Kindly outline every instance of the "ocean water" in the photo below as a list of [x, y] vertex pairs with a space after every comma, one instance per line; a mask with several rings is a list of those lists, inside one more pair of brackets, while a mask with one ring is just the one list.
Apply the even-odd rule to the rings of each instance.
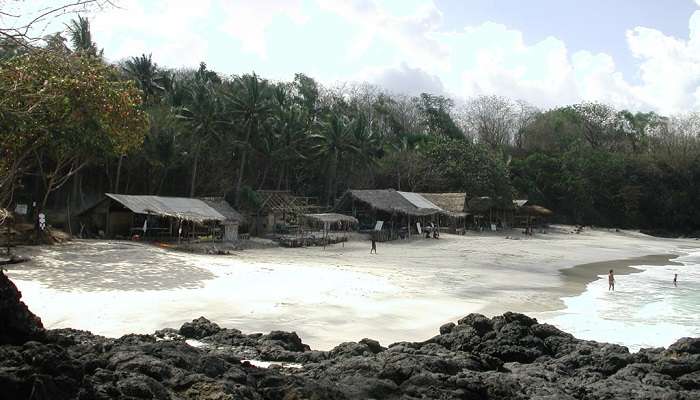
[[[560, 311], [539, 315], [540, 320], [554, 325], [583, 339], [614, 343], [626, 346], [633, 352], [646, 347], [666, 347], [682, 337], [700, 337], [700, 251], [672, 260], [683, 265], [651, 266], [635, 266], [641, 272], [624, 275], [616, 275], [615, 291], [608, 291], [607, 275], [601, 275], [599, 279], [587, 285], [585, 292], [578, 296], [563, 298], [566, 308]], [[678, 274], [678, 287], [673, 286], [674, 274]]]

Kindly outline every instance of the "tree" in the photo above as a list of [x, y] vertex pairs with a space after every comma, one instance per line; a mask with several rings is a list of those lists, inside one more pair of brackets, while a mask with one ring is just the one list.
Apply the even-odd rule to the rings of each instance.
[[44, 32], [54, 18], [68, 14], [74, 14], [96, 10], [114, 6], [114, 0], [71, 0], [57, 3], [49, 7], [40, 4], [33, 9], [27, 8], [23, 2], [3, 3], [1, 12], [3, 19], [3, 26], [0, 26], [0, 47], [5, 51], [5, 46], [14, 47], [21, 47], [27, 50], [34, 49], [43, 38], [36, 35], [36, 32]]
[[[510, 144], [515, 133], [519, 128], [515, 106], [509, 99], [502, 97], [493, 95], [491, 96], [479, 96], [469, 100], [466, 104], [464, 110], [468, 131], [480, 141], [495, 150], [502, 148]], [[522, 117], [529, 118], [526, 112]]]
[[224, 124], [224, 100], [218, 77], [207, 70], [206, 64], [201, 63], [199, 69], [194, 73], [178, 82], [175, 89], [176, 104], [179, 108], [178, 117], [186, 123], [189, 129], [188, 135], [190, 147], [190, 155], [192, 160], [189, 196], [194, 197], [196, 189], [197, 176], [200, 158], [210, 140], [216, 136], [221, 136], [221, 130]]
[[422, 154], [430, 165], [430, 169], [436, 171], [437, 175], [432, 183], [431, 190], [465, 192], [468, 198], [486, 196], [490, 197], [499, 204], [510, 204], [513, 192], [510, 182], [508, 166], [502, 159], [483, 144], [448, 138], [439, 138], [429, 144]]
[[235, 187], [235, 193], [236, 205], [240, 200], [240, 192], [242, 185], [250, 143], [251, 136], [257, 134], [260, 124], [264, 122], [272, 113], [272, 107], [270, 99], [270, 89], [266, 80], [262, 80], [254, 73], [251, 75], [244, 75], [234, 81], [233, 92], [228, 94], [229, 109], [234, 121], [242, 123], [245, 134], [240, 144], [240, 165]]
[[438, 136], [442, 136], [454, 138], [463, 138], [464, 134], [459, 128], [452, 117], [451, 112], [454, 105], [452, 100], [443, 96], [439, 96], [422, 93], [420, 97], [413, 99], [422, 115], [425, 128], [428, 134]]
[[337, 182], [339, 165], [342, 161], [345, 155], [358, 152], [358, 149], [353, 140], [353, 132], [355, 128], [356, 121], [352, 121], [347, 118], [336, 113], [330, 112], [324, 121], [318, 125], [318, 133], [311, 137], [317, 141], [314, 149], [318, 157], [326, 160], [326, 205], [332, 205], [337, 191]]
[[97, 57], [101, 58], [103, 54], [103, 50], [98, 50], [96, 44], [92, 40], [92, 36], [88, 19], [78, 15], [78, 19], [73, 19], [67, 26], [71, 43], [75, 52], [93, 57]]
[[151, 54], [147, 55], [143, 54], [139, 57], [132, 57], [123, 62], [122, 70], [126, 73], [127, 77], [134, 80], [139, 88], [144, 94], [145, 97], [144, 102], [147, 104], [153, 104], [158, 102], [160, 95], [164, 93], [165, 89], [165, 83], [168, 79], [167, 75], [159, 70], [157, 64], [153, 62]]
[[524, 143], [524, 134], [528, 127], [533, 123], [540, 113], [539, 109], [528, 103], [522, 100], [517, 100], [514, 105], [514, 144], [517, 149], [522, 150]]
[[4, 205], [10, 200], [17, 179], [35, 169], [44, 184], [44, 194], [41, 204], [45, 206], [49, 195], [61, 186], [91, 160], [103, 154], [119, 154], [138, 147], [148, 126], [147, 117], [140, 108], [142, 96], [132, 83], [114, 80], [114, 70], [97, 59], [69, 56], [48, 51], [34, 51], [28, 54], [12, 58], [0, 67], [0, 89], [5, 100], [0, 105], [0, 152], [3, 156], [0, 160], [0, 200]]

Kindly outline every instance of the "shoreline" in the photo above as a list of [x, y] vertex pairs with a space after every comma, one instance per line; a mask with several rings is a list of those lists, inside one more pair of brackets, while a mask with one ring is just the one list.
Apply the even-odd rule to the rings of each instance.
[[570, 297], [575, 297], [585, 293], [588, 284], [601, 279], [600, 275], [606, 275], [611, 268], [615, 275], [628, 275], [644, 271], [634, 267], [643, 265], [650, 266], [683, 265], [673, 260], [684, 254], [652, 254], [648, 255], [583, 263], [564, 267], [557, 270], [561, 283], [557, 286], [541, 288], [544, 298], [536, 302], [507, 302], [488, 301], [478, 312], [488, 317], [496, 316], [508, 310], [529, 314], [538, 315], [565, 310], [566, 306], [563, 299]]
[[611, 268], [614, 272], [614, 275], [627, 275], [642, 272], [642, 270], [634, 267], [643, 265], [650, 266], [683, 265], [673, 260], [681, 256], [677, 254], [656, 254], [623, 259], [612, 260], [582, 264], [576, 265], [572, 267], [560, 269], [560, 274], [568, 280], [563, 287], [575, 293], [562, 297], [572, 297], [582, 294], [586, 289], [587, 285], [600, 279], [600, 275], [606, 275]]
[[638, 271], [628, 266], [638, 264], [663, 263], [691, 249], [700, 249], [700, 243], [681, 239], [658, 239], [630, 231], [612, 232], [607, 230], [589, 229], [580, 234], [570, 234], [565, 227], [555, 227], [545, 234], [515, 239], [507, 232], [500, 235], [445, 235], [439, 240], [399, 241], [380, 245], [378, 254], [369, 254], [369, 242], [355, 241], [325, 248], [267, 248], [241, 252], [228, 256], [196, 255], [128, 242], [98, 241], [79, 241], [58, 246], [27, 249], [34, 255], [32, 261], [7, 270], [25, 295], [26, 302], [52, 328], [73, 327], [113, 338], [128, 333], [151, 333], [166, 326], [175, 326], [202, 316], [218, 322], [224, 327], [253, 332], [276, 330], [295, 331], [315, 349], [327, 349], [346, 339], [375, 338], [385, 344], [404, 341], [424, 340], [434, 335], [435, 326], [457, 320], [472, 312], [493, 316], [508, 311], [536, 314], [564, 308], [563, 298], [584, 292], [587, 283], [596, 279], [599, 271], [606, 272], [611, 263], [618, 274]]

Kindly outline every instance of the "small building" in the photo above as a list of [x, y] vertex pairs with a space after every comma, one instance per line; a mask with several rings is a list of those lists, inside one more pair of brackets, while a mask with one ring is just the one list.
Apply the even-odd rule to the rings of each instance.
[[402, 192], [391, 189], [383, 189], [379, 190], [347, 190], [336, 204], [335, 211], [343, 214], [350, 215], [358, 219], [361, 231], [372, 232], [379, 241], [393, 240], [423, 233], [423, 229], [433, 224], [439, 226], [441, 215], [446, 215], [445, 211], [419, 194], [411, 192]]
[[468, 219], [470, 214], [465, 211], [466, 207], [466, 193], [420, 193], [421, 196], [443, 210], [443, 213], [439, 215], [440, 221], [440, 226], [448, 228], [450, 233], [463, 234], [467, 227]]
[[554, 213], [547, 208], [537, 205], [531, 204], [527, 199], [517, 199], [510, 201], [496, 201], [489, 197], [473, 197], [467, 203], [467, 211], [473, 216], [473, 227], [478, 230], [495, 230], [517, 228], [524, 228], [528, 229], [536, 225], [542, 225], [545, 221], [546, 217], [550, 216]]
[[239, 231], [240, 227], [245, 221], [244, 217], [239, 212], [232, 208], [228, 202], [222, 197], [202, 197], [201, 200], [226, 218], [221, 224], [223, 225], [223, 240], [228, 242], [237, 241], [239, 238]]
[[142, 195], [130, 195], [106, 193], [103, 199], [78, 214], [81, 224], [81, 232], [91, 236], [98, 236], [130, 238], [135, 235], [162, 239], [173, 238], [182, 239], [204, 236], [222, 240], [236, 240], [238, 236], [238, 228], [243, 219], [223, 198], [210, 198], [204, 199]]
[[299, 228], [301, 216], [306, 213], [319, 212], [319, 206], [315, 204], [315, 199], [310, 197], [295, 196], [288, 191], [260, 190], [256, 192], [260, 198], [260, 203], [255, 211], [254, 222], [251, 228], [251, 233], [260, 236], [266, 234], [287, 234], [296, 232]]
[[528, 232], [537, 227], [543, 227], [546, 223], [549, 217], [555, 214], [550, 209], [536, 204], [531, 204], [526, 200], [516, 206], [515, 217], [516, 226], [525, 228]]

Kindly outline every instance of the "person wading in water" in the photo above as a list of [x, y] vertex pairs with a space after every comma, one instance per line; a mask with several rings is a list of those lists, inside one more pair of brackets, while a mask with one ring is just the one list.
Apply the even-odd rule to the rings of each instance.
[[676, 288], [677, 286], [677, 278], [678, 274], [674, 274], [674, 276], [673, 283]]
[[612, 268], [609, 272], [608, 276], [609, 286], [609, 292], [610, 290], [614, 291], [615, 289], [615, 280]]
[[375, 255], [377, 252], [376, 244], [376, 240], [374, 236], [372, 236], [371, 239], [371, 248], [370, 253], [371, 255], [373, 251]]

